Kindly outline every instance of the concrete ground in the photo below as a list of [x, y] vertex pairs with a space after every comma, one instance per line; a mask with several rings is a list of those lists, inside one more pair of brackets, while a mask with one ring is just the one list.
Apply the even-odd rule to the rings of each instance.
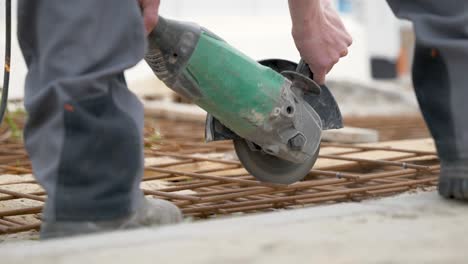
[[109, 234], [46, 242], [11, 243], [0, 247], [0, 263], [87, 263], [172, 263], [224, 263], [320, 263], [468, 263], [468, 204], [443, 200], [434, 191], [416, 194], [406, 194], [395, 197], [359, 203], [348, 203], [233, 218], [181, 224], [174, 226]]

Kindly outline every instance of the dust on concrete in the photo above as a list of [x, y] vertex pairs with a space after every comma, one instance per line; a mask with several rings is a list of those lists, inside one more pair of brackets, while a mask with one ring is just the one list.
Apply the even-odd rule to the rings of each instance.
[[0, 244], [12, 243], [16, 242], [29, 241], [38, 241], [39, 239], [39, 232], [35, 231], [26, 231], [28, 232], [24, 232], [12, 234], [0, 235]]

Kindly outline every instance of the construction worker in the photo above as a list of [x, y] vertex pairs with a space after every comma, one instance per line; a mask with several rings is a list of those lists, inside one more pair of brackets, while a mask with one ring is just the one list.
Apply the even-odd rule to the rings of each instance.
[[[28, 69], [25, 88], [25, 106], [28, 113], [28, 120], [24, 131], [25, 144], [37, 179], [47, 192], [48, 196], [43, 215], [41, 238], [52, 238], [143, 226], [174, 223], [181, 221], [182, 217], [179, 209], [169, 202], [155, 199], [145, 199], [139, 187], [143, 172], [143, 108], [137, 97], [127, 89], [123, 71], [133, 66], [145, 56], [146, 36], [157, 25], [159, 0], [86, 0], [74, 1], [52, 0], [20, 0], [18, 4], [18, 38]], [[291, 1], [291, 9], [295, 23], [294, 31], [296, 41], [303, 54], [308, 57], [319, 81], [323, 83], [325, 75], [341, 56], [345, 56], [351, 40], [336, 14], [328, 4], [322, 6], [321, 1]], [[313, 59], [315, 50], [326, 50], [326, 55]]]
[[[434, 139], [441, 163], [441, 170], [438, 188], [439, 194], [446, 198], [454, 198], [460, 200], [468, 200], [468, 117], [467, 113], [468, 87], [467, 71], [468, 63], [468, 1], [448, 0], [444, 1], [430, 0], [388, 0], [389, 5], [398, 17], [410, 20], [414, 26], [416, 37], [416, 42], [413, 67], [413, 83], [417, 98], [424, 117]], [[343, 48], [343, 44], [348, 44], [349, 39], [338, 17], [333, 15], [328, 18], [326, 23], [321, 23], [310, 18], [302, 21], [312, 9], [302, 8], [307, 5], [313, 5], [312, 0], [289, 0], [293, 22], [293, 35], [301, 55], [310, 65], [312, 72], [320, 74], [316, 81], [322, 83], [326, 74], [338, 60], [337, 52], [341, 55], [346, 55], [347, 50]], [[316, 12], [322, 12], [324, 17], [333, 12], [329, 5], [329, 1], [323, 0], [322, 9], [318, 8]], [[333, 26], [342, 30], [334, 31]], [[315, 63], [325, 62], [318, 65]]]
[[[467, 113], [468, 87], [467, 71], [468, 63], [468, 1], [448, 0], [444, 1], [430, 0], [388, 0], [389, 5], [398, 17], [410, 20], [414, 26], [416, 37], [416, 42], [413, 69], [413, 79], [414, 87], [421, 110], [435, 142], [441, 163], [441, 170], [438, 188], [439, 194], [446, 198], [453, 198], [461, 200], [468, 200], [468, 117]], [[312, 72], [321, 74], [316, 81], [323, 82], [325, 73], [338, 61], [337, 52], [341, 55], [346, 55], [346, 50], [341, 46], [349, 40], [343, 30], [337, 32], [330, 28], [330, 23], [338, 28], [343, 28], [336, 16], [331, 16], [328, 23], [318, 23], [310, 18], [302, 23], [300, 19], [305, 17], [311, 10], [306, 8], [300, 9], [305, 5], [319, 1], [305, 0], [289, 0], [293, 21], [293, 35], [301, 55], [310, 65]], [[326, 14], [334, 13], [330, 8], [326, 8], [328, 1], [320, 1], [325, 8], [320, 10]], [[322, 61], [329, 62], [319, 65], [313, 64]], [[333, 40], [324, 45], [319, 45], [327, 40]], [[309, 41], [304, 41], [310, 31]], [[309, 25], [305, 30], [302, 25]]]
[[[468, 63], [468, 1], [448, 0], [444, 1], [430, 0], [388, 0], [389, 5], [398, 17], [408, 19], [413, 23], [416, 36], [416, 42], [413, 69], [413, 81], [416, 94], [421, 110], [435, 142], [441, 163], [441, 170], [438, 188], [439, 194], [446, 198], [453, 198], [461, 200], [468, 200], [468, 117], [467, 113], [468, 87], [467, 71]], [[312, 10], [304, 7], [319, 1], [305, 0], [289, 0], [293, 21], [293, 35], [301, 55], [310, 65], [312, 72], [321, 74], [316, 81], [323, 83], [325, 75], [338, 60], [337, 53], [345, 56], [347, 51], [343, 47], [344, 43], [348, 44], [349, 39], [338, 17], [333, 15], [328, 18], [326, 23], [321, 23], [310, 18], [302, 21]], [[324, 17], [333, 12], [329, 5], [329, 1], [323, 0], [322, 9], [318, 8]], [[334, 31], [333, 26], [342, 30]], [[319, 65], [313, 63], [327, 61]], [[310, 27], [304, 29], [304, 25]]]
[[[127, 89], [123, 72], [142, 59], [145, 53], [145, 36], [157, 25], [159, 0], [87, 0], [73, 1], [51, 0], [19, 0], [18, 13], [18, 37], [28, 69], [25, 91], [25, 106], [29, 115], [25, 131], [25, 143], [37, 181], [47, 190], [48, 197], [44, 211], [40, 238], [51, 238], [114, 230], [180, 222], [182, 217], [178, 208], [169, 202], [144, 198], [139, 186], [143, 171], [143, 108], [137, 97]], [[419, 18], [420, 23], [429, 23], [419, 27], [416, 61], [415, 80], [422, 107], [435, 138], [442, 161], [441, 191], [448, 186], [444, 195], [462, 198], [468, 190], [466, 178], [467, 144], [466, 127], [468, 122], [463, 123], [462, 113], [452, 109], [462, 109], [459, 101], [466, 97], [467, 89], [461, 90], [462, 68], [454, 56], [466, 56], [456, 37], [464, 31], [450, 31], [450, 23], [457, 23], [455, 19], [449, 20], [445, 27], [439, 27], [437, 17], [448, 14], [462, 19], [465, 4], [449, 0], [458, 11], [437, 13], [438, 2], [420, 0], [405, 4], [406, 12], [396, 11], [399, 15]], [[295, 43], [302, 56], [309, 64], [317, 82], [323, 83], [326, 75], [340, 58], [346, 55], [352, 40], [328, 0], [289, 0]], [[421, 2], [430, 3], [432, 18], [419, 17]], [[444, 59], [455, 59], [452, 63], [443, 63]], [[428, 77], [421, 72], [427, 72], [432, 76]], [[429, 30], [432, 24], [437, 30]]]

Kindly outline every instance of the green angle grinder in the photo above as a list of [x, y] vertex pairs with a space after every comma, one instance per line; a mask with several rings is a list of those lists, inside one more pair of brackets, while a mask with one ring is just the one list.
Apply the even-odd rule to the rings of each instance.
[[281, 184], [291, 184], [304, 178], [312, 168], [318, 156], [322, 130], [342, 128], [341, 114], [334, 98], [327, 87], [317, 85], [312, 79], [312, 75], [307, 64], [303, 61], [296, 63], [284, 60], [272, 59], [256, 62], [231, 46], [222, 39], [208, 30], [196, 24], [171, 20], [160, 17], [158, 25], [149, 36], [149, 46], [145, 59], [158, 78], [174, 91], [190, 100], [208, 112], [206, 123], [206, 141], [233, 140], [236, 152], [240, 161], [249, 172], [260, 181]]

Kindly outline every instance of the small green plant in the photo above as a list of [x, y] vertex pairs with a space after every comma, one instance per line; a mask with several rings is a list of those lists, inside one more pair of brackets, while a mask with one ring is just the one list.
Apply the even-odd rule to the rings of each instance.
[[161, 134], [158, 130], [154, 130], [154, 133], [147, 138], [145, 145], [146, 148], [151, 147], [156, 144], [160, 143], [161, 139], [162, 139], [162, 135]]
[[8, 114], [5, 117], [5, 121], [9, 127], [12, 133], [12, 136], [16, 139], [22, 138], [21, 137], [22, 133], [21, 131], [16, 124], [12, 116]]
[[11, 131], [12, 135], [13, 138], [21, 140], [22, 138], [22, 131], [18, 126], [15, 121], [16, 118], [20, 118], [26, 114], [24, 110], [20, 109], [18, 109], [14, 111], [8, 111], [8, 109], [4, 119], [4, 120], [7, 125]]
[[152, 136], [148, 139], [153, 143], [156, 143], [162, 139], [162, 136], [160, 132], [156, 130], [155, 131], [153, 135], [150, 135]]

